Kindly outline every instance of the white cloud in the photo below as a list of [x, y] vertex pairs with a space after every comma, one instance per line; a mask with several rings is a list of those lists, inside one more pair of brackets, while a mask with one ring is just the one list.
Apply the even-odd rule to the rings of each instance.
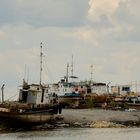
[[92, 40], [92, 32], [87, 30], [79, 30], [68, 34], [68, 36], [72, 36], [71, 37], [79, 39], [79, 40], [90, 41]]
[[74, 74], [78, 76], [80, 80], [90, 79], [90, 67], [92, 63], [94, 68], [93, 73], [93, 79], [97, 81], [120, 83], [126, 83], [132, 80], [140, 80], [138, 76], [140, 69], [139, 65], [140, 61], [139, 55], [140, 49], [140, 32], [139, 25], [140, 21], [139, 14], [139, 0], [81, 0], [62, 0], [58, 1], [52, 0], [29, 1], [21, 0], [7, 0], [1, 1], [0, 10], [0, 36], [0, 65], [2, 66], [0, 75], [1, 79], [0, 83], [3, 84], [3, 82], [12, 89], [21, 83], [24, 75], [25, 63], [29, 71], [29, 79], [30, 83], [39, 81], [39, 48], [40, 42], [43, 42], [44, 62], [44, 66], [43, 81], [48, 82], [57, 82], [66, 72], [66, 64], [71, 62], [71, 55], [74, 54]]
[[100, 19], [102, 15], [106, 15], [106, 16], [110, 17], [114, 11], [115, 11], [119, 4], [119, 1], [121, 0], [90, 0], [89, 2], [90, 8], [88, 12], [89, 16], [90, 19], [96, 21], [100, 20]]
[[89, 1], [90, 7], [89, 14], [91, 12], [92, 13], [94, 11], [99, 10], [100, 12], [111, 11], [109, 12], [115, 11], [113, 10], [117, 8], [115, 7], [118, 7], [119, 0], [91, 0]]

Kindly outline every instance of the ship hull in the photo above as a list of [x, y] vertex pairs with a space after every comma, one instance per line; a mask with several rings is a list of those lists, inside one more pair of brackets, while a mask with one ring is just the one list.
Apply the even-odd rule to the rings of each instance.
[[55, 115], [49, 114], [47, 113], [49, 112], [44, 112], [28, 113], [18, 113], [4, 112], [0, 112], [0, 122], [2, 126], [11, 127], [31, 127], [35, 125], [39, 125], [44, 124], [48, 122], [52, 122], [55, 118]]

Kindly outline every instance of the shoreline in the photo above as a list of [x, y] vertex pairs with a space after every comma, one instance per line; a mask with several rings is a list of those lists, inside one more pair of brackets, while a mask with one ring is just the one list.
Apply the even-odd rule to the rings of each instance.
[[62, 116], [63, 114], [64, 120], [65, 122], [69, 122], [82, 121], [86, 121], [84, 122], [89, 121], [87, 122], [92, 121], [121, 121], [119, 122], [124, 121], [140, 121], [140, 111], [136, 111], [130, 112], [115, 110], [116, 111], [112, 110], [100, 109], [93, 108], [91, 109], [63, 109]]
[[30, 129], [24, 129], [20, 128], [16, 129], [12, 128], [7, 129], [5, 128], [1, 128], [0, 132], [16, 132], [23, 131], [42, 130], [52, 129], [63, 128], [137, 128], [135, 127], [139, 128], [140, 126], [140, 111], [131, 112], [119, 111], [110, 110], [98, 109], [92, 108], [94, 109], [63, 109], [62, 114], [58, 115], [58, 118], [55, 120], [49, 123], [49, 124], [47, 123], [43, 125], [35, 126]]
[[[84, 127], [90, 126], [88, 127], [98, 127], [98, 125], [100, 125], [99, 127], [107, 127], [105, 128], [111, 127], [119, 127], [120, 124], [120, 127], [140, 127], [140, 111], [131, 112], [119, 111], [110, 110], [98, 109], [92, 108], [94, 109], [63, 109], [63, 112], [62, 112], [64, 119], [64, 123], [75, 126], [81, 125], [82, 127], [86, 126]], [[96, 125], [93, 126], [93, 124], [94, 124]], [[110, 124], [111, 123], [113, 124]], [[91, 125], [92, 123], [92, 126]], [[103, 123], [103, 126], [102, 125]], [[115, 125], [116, 123], [116, 126]]]

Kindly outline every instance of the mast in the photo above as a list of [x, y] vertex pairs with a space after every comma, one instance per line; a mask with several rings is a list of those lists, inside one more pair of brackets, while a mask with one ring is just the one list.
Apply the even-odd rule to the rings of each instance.
[[91, 83], [93, 79], [93, 65], [91, 65]]
[[72, 58], [71, 69], [71, 73], [72, 83], [73, 81], [73, 56], [72, 54]]
[[135, 81], [136, 91], [136, 95], [137, 93], [137, 81]]
[[67, 63], [67, 67], [66, 76], [66, 85], [68, 85], [68, 73], [69, 63]]
[[40, 86], [42, 83], [42, 59], [43, 55], [42, 50], [42, 41], [40, 44]]

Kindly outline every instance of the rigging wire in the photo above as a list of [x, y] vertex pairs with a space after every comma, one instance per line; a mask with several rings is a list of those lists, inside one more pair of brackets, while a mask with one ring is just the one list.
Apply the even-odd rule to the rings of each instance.
[[18, 93], [8, 98], [7, 100], [9, 100], [17, 96], [18, 94]]
[[[46, 74], [51, 81], [52, 83], [54, 80], [54, 79], [53, 75], [50, 70], [46, 63], [43, 63], [44, 69], [45, 74]], [[48, 73], [49, 73], [49, 74], [48, 75]]]

